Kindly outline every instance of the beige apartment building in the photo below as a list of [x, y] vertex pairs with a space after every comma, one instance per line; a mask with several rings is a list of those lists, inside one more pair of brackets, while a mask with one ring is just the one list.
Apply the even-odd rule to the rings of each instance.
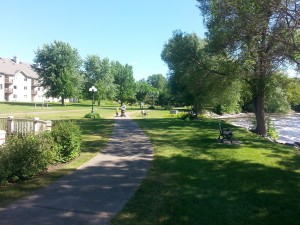
[[44, 96], [45, 92], [44, 88], [39, 85], [38, 80], [39, 75], [32, 69], [31, 64], [20, 62], [16, 56], [12, 59], [0, 58], [0, 102], [6, 102], [4, 101], [13, 102], [36, 102], [53, 101], [57, 101], [57, 99], [47, 98]]

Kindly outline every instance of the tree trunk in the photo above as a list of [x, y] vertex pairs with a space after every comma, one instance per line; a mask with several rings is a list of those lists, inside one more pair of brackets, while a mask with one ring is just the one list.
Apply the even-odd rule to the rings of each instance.
[[267, 132], [266, 125], [266, 121], [264, 107], [264, 93], [259, 93], [257, 97], [256, 96], [255, 105], [255, 110], [256, 122], [257, 126], [256, 129], [256, 133], [262, 136], [266, 136]]
[[[257, 125], [256, 129], [256, 133], [262, 136], [266, 136], [267, 134], [266, 121], [264, 108], [265, 106], [265, 90], [266, 86], [267, 68], [268, 63], [266, 53], [263, 49], [260, 54], [258, 66], [258, 70], [256, 70], [257, 74], [256, 75], [255, 86], [256, 94], [255, 92], [254, 103], [256, 119], [256, 125]], [[262, 39], [263, 41], [261, 42], [264, 42], [264, 35]]]
[[65, 106], [65, 99], [62, 95], [61, 99], [62, 97], [62, 106]]

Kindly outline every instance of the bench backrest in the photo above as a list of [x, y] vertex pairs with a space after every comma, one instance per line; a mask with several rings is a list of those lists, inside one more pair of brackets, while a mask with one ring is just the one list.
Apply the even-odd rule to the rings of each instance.
[[223, 128], [220, 122], [219, 125], [219, 130], [222, 135], [223, 132]]

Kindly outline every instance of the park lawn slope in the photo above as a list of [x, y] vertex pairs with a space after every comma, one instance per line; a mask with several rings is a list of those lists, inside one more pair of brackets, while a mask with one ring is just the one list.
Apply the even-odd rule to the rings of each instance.
[[148, 175], [135, 195], [128, 203], [120, 214], [112, 221], [112, 225], [121, 224], [140, 225], [161, 224], [216, 225], [233, 225], [284, 224], [295, 225], [300, 223], [300, 166], [299, 151], [294, 148], [272, 143], [241, 128], [231, 127], [234, 133], [234, 139], [240, 141], [240, 145], [218, 143], [218, 120], [204, 119], [193, 121], [185, 121], [175, 118], [141, 118], [136, 121], [150, 138], [155, 150], [153, 165]]

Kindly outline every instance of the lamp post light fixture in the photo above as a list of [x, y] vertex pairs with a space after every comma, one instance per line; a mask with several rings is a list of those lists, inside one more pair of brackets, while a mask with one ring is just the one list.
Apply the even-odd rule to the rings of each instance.
[[89, 87], [89, 91], [92, 92], [92, 114], [94, 111], [94, 94], [97, 90], [93, 85], [90, 89]]

